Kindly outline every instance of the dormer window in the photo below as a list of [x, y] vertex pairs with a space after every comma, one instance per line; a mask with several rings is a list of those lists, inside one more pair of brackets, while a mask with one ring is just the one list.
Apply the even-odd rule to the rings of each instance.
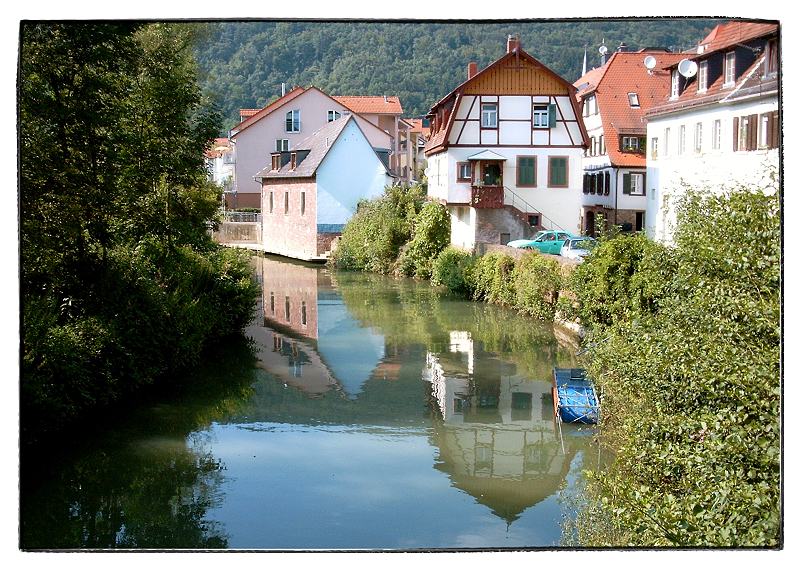
[[673, 69], [671, 76], [671, 86], [670, 99], [675, 99], [679, 97], [680, 91], [679, 89], [680, 85], [680, 76], [677, 69]]
[[767, 44], [765, 60], [765, 75], [776, 73], [778, 68], [778, 56], [777, 39], [771, 39]]
[[290, 170], [295, 170], [297, 165], [297, 156], [296, 152], [292, 152], [290, 155]]
[[276, 171], [280, 169], [280, 155], [273, 155], [271, 158], [271, 167], [272, 171]]
[[639, 103], [638, 94], [634, 92], [630, 92], [632, 93], [628, 93], [628, 97], [630, 106], [633, 108], [637, 108], [640, 106]]
[[341, 114], [337, 111], [333, 110], [329, 110], [328, 112], [327, 110], [327, 120], [328, 122], [332, 122], [336, 120], [341, 117]]
[[703, 61], [699, 63], [698, 74], [698, 80], [697, 89], [699, 93], [706, 92], [707, 88], [708, 72], [708, 61]]
[[481, 126], [484, 128], [497, 128], [497, 103], [486, 103], [481, 105]]
[[598, 113], [597, 101], [595, 95], [591, 95], [585, 99], [583, 112], [583, 116], [590, 116]]
[[734, 85], [735, 81], [735, 52], [732, 51], [725, 54], [724, 65], [724, 87], [730, 87]]
[[646, 144], [645, 138], [636, 136], [622, 136], [621, 139], [621, 150], [624, 152], [644, 152]]
[[295, 133], [300, 132], [300, 109], [296, 109], [290, 111], [286, 113], [286, 118], [285, 131], [288, 133]]

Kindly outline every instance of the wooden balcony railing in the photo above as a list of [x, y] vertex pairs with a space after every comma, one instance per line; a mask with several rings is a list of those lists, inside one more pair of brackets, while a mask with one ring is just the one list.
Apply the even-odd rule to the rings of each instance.
[[477, 208], [495, 209], [504, 207], [504, 188], [502, 185], [496, 186], [485, 186], [472, 186], [471, 193], [471, 206]]

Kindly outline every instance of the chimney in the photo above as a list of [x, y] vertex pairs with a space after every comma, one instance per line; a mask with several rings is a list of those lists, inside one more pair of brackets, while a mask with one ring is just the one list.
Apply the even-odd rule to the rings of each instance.
[[286, 85], [285, 83], [281, 83], [281, 95], [282, 97], [285, 96], [286, 92]]
[[617, 49], [618, 52], [626, 52], [627, 50], [627, 45], [623, 42], [621, 42]]
[[467, 78], [470, 79], [476, 75], [478, 71], [478, 69], [477, 62], [469, 62], [467, 72]]
[[507, 53], [511, 53], [511, 52], [520, 48], [521, 46], [520, 41], [519, 34], [513, 34], [508, 36], [507, 45]]

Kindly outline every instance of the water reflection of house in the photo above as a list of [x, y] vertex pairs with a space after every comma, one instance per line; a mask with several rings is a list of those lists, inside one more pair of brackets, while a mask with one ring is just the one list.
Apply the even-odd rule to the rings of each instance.
[[553, 421], [551, 396], [548, 381], [527, 378], [519, 374], [516, 365], [482, 350], [466, 332], [452, 332], [449, 348], [438, 353], [428, 353], [425, 379], [431, 382], [432, 397], [441, 419], [435, 427], [433, 436], [440, 453], [437, 469], [447, 473], [455, 486], [467, 492], [509, 523], [517, 519], [522, 512], [556, 492], [568, 469], [574, 452], [564, 453]]
[[[361, 392], [364, 383], [375, 374], [384, 375], [386, 370], [377, 371], [385, 356], [384, 336], [364, 327], [350, 315], [339, 293], [334, 289], [328, 272], [315, 266], [266, 257], [257, 259], [262, 284], [263, 326], [256, 327], [251, 335], [259, 344], [259, 357], [263, 356], [262, 365], [267, 370], [292, 368], [290, 377], [284, 377], [286, 383], [316, 394], [322, 393], [337, 385], [351, 399]], [[392, 363], [386, 361], [387, 371]]]

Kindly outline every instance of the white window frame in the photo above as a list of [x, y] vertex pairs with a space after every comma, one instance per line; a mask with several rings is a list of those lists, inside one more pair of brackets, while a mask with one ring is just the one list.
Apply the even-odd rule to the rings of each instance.
[[677, 99], [680, 93], [679, 90], [679, 80], [680, 76], [677, 69], [672, 69], [671, 82], [670, 99]]
[[724, 59], [724, 80], [723, 87], [732, 87], [735, 83], [735, 51], [730, 51], [725, 54]]
[[650, 145], [651, 151], [651, 159], [655, 160], [656, 159], [658, 158], [658, 137], [653, 137], [652, 136]]
[[641, 196], [645, 195], [644, 184], [644, 174], [640, 173], [630, 173], [631, 179], [630, 195]]
[[622, 136], [622, 151], [630, 151], [639, 152], [639, 136]]
[[703, 93], [707, 91], [708, 67], [708, 61], [701, 61], [699, 65], [698, 74], [698, 92]]
[[606, 150], [604, 138], [604, 135], [600, 135], [599, 140], [599, 151], [601, 155], [605, 155], [606, 154]]
[[638, 96], [639, 95], [635, 92], [629, 92], [628, 95], [629, 104], [632, 108], [636, 108], [640, 107]]
[[288, 139], [276, 139], [276, 152], [284, 152], [289, 151], [290, 148]]
[[493, 102], [489, 103], [481, 103], [481, 128], [497, 128], [498, 124], [498, 103]]
[[682, 156], [685, 152], [686, 146], [686, 129], [685, 125], [680, 125], [679, 143], [678, 154]]
[[294, 109], [286, 112], [285, 128], [285, 132], [290, 133], [298, 133], [301, 131], [300, 114], [300, 109]]
[[760, 149], [767, 148], [769, 143], [768, 137], [767, 132], [768, 134], [769, 113], [759, 115], [758, 137], [757, 146]]
[[702, 152], [702, 122], [695, 123], [694, 136], [694, 152], [698, 154]]
[[547, 104], [533, 104], [533, 128], [549, 128], [549, 108]]
[[665, 128], [664, 133], [664, 156], [668, 156], [669, 154], [669, 146], [671, 130], [670, 128]]
[[721, 149], [721, 119], [717, 119], [713, 122], [712, 133], [712, 149], [717, 150]]
[[336, 120], [341, 117], [341, 113], [339, 111], [333, 110], [328, 110], [327, 113], [327, 122], [332, 122]]

